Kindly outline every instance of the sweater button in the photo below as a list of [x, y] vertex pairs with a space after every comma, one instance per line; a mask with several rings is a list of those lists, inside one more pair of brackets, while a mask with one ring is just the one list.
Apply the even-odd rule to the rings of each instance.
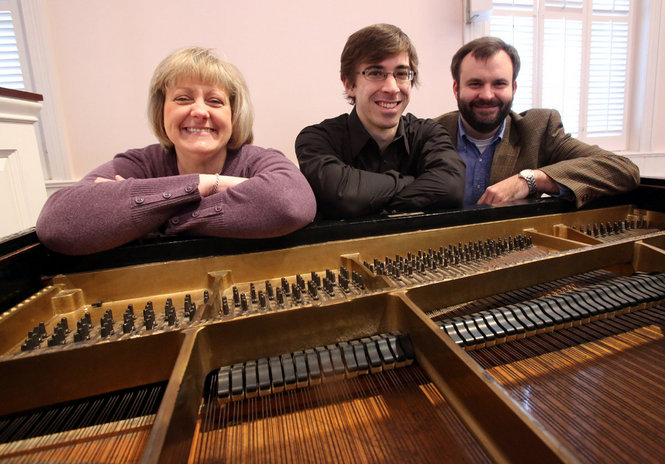
[[214, 210], [216, 211], [214, 212], [221, 212], [222, 208], [220, 205], [216, 205], [218, 206], [215, 206]]
[[195, 211], [192, 213], [192, 217], [197, 218], [200, 216], [200, 212], [199, 211]]
[[143, 197], [136, 197], [135, 199], [135, 203], [137, 204], [141, 204], [145, 201]]
[[185, 190], [186, 193], [191, 193], [194, 189], [195, 188], [191, 185], [187, 185], [184, 190]]
[[172, 197], [172, 194], [169, 192], [165, 192], [162, 194], [163, 198], [168, 199]]
[[180, 222], [179, 218], [176, 217], [171, 219], [171, 223], [175, 225], [179, 224]]

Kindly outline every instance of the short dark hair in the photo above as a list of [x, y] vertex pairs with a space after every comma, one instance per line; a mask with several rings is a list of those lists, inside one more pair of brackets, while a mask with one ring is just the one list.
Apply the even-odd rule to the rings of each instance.
[[450, 68], [453, 79], [459, 85], [461, 63], [468, 54], [472, 54], [476, 59], [484, 61], [501, 51], [505, 51], [511, 59], [513, 67], [513, 82], [515, 82], [520, 69], [520, 60], [518, 52], [513, 46], [506, 43], [500, 38], [487, 36], [476, 39], [465, 44], [456, 52], [452, 59]]
[[[417, 85], [417, 77], [418, 57], [414, 46], [408, 36], [398, 27], [388, 24], [375, 24], [361, 29], [349, 36], [341, 55], [341, 61], [340, 76], [342, 81], [348, 81], [350, 86], [354, 86], [357, 78], [356, 69], [359, 63], [365, 62], [372, 63], [378, 63], [391, 56], [404, 52], [408, 54], [410, 67], [414, 74], [412, 85]], [[354, 98], [347, 96], [350, 102], [354, 104]]]

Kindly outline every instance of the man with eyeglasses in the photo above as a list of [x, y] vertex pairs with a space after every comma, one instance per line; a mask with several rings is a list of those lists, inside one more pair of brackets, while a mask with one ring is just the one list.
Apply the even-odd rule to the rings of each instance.
[[435, 118], [451, 135], [457, 149], [466, 165], [465, 205], [477, 204], [497, 204], [530, 197], [535, 198], [544, 193], [573, 200], [578, 207], [602, 196], [633, 190], [639, 183], [639, 169], [627, 158], [584, 143], [565, 133], [559, 113], [555, 110], [536, 108], [517, 114], [511, 108], [517, 86], [516, 80], [520, 67], [520, 59], [516, 49], [499, 38], [483, 37], [465, 44], [457, 51], [452, 60], [453, 91], [457, 100], [459, 110]]
[[414, 47], [406, 34], [393, 25], [377, 24], [361, 29], [349, 37], [341, 56], [341, 77], [349, 102], [355, 106], [351, 112], [303, 129], [296, 140], [295, 147], [301, 170], [310, 183], [317, 198], [319, 216], [333, 218], [349, 218], [384, 212], [413, 211], [454, 208], [462, 205], [464, 182], [464, 164], [454, 149], [447, 131], [433, 121], [402, 114], [408, 105], [412, 86], [417, 84], [418, 58]]

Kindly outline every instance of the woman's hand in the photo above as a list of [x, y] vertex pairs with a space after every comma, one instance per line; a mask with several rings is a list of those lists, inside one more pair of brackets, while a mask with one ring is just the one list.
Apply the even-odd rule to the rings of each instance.
[[232, 187], [239, 184], [249, 179], [242, 177], [208, 174], [199, 174], [199, 184], [198, 186], [201, 196], [204, 197], [220, 192], [230, 187]]
[[118, 175], [115, 175], [114, 179], [106, 179], [108, 178], [97, 177], [94, 182], [94, 183], [109, 182], [120, 181], [125, 180], [122, 176]]

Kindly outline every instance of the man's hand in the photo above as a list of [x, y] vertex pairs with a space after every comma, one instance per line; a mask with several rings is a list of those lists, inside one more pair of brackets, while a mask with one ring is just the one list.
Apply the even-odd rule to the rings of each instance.
[[[497, 204], [515, 200], [527, 198], [529, 194], [529, 189], [526, 180], [518, 175], [514, 175], [495, 184], [488, 187], [484, 193], [478, 201], [478, 204]], [[558, 194], [559, 190], [558, 186], [550, 177], [540, 170], [534, 170], [534, 174], [538, 193]]]
[[514, 175], [488, 187], [478, 201], [478, 204], [495, 204], [502, 203], [513, 200], [526, 198], [529, 193], [529, 189], [525, 180], [518, 175]]

